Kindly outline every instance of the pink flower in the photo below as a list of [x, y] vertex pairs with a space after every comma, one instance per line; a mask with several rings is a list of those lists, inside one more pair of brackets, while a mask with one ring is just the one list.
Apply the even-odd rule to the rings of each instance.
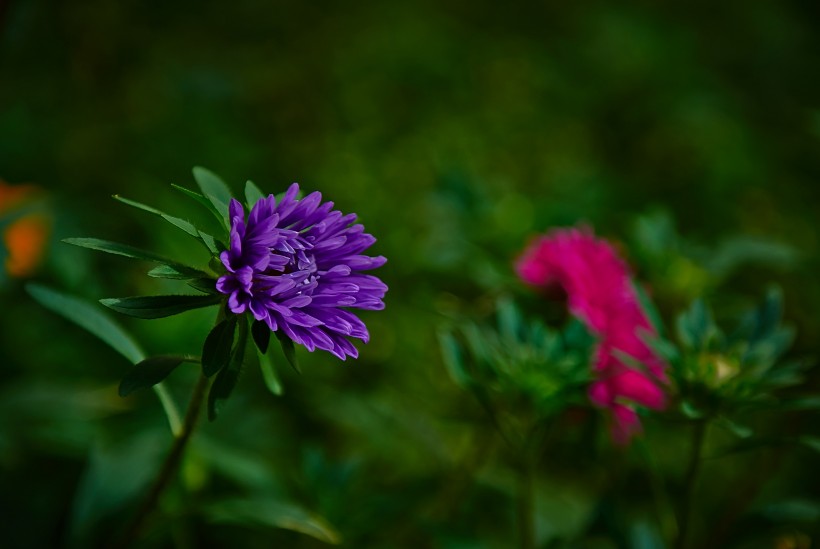
[[[571, 313], [583, 321], [590, 330], [600, 338], [594, 357], [595, 380], [589, 388], [589, 398], [595, 405], [609, 410], [612, 421], [612, 436], [617, 443], [626, 444], [641, 428], [640, 421], [634, 409], [635, 404], [654, 409], [662, 409], [665, 405], [665, 394], [660, 383], [666, 383], [665, 365], [645, 343], [643, 337], [654, 334], [654, 330], [641, 307], [632, 283], [628, 267], [608, 242], [597, 238], [587, 229], [557, 229], [539, 238], [530, 245], [516, 264], [518, 275], [527, 283], [540, 287], [556, 284], [562, 287], [568, 296], [568, 306]], [[636, 368], [633, 364], [641, 364], [645, 370]]]

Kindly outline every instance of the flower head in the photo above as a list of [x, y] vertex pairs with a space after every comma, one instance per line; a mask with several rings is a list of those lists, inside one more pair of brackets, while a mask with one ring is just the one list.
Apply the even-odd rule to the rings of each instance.
[[247, 219], [242, 204], [232, 199], [229, 210], [231, 228], [229, 248], [221, 253], [220, 259], [228, 272], [217, 280], [217, 290], [228, 296], [228, 309], [238, 315], [249, 311], [256, 320], [265, 322], [272, 331], [282, 331], [288, 338], [312, 351], [318, 348], [332, 353], [343, 360], [348, 356], [357, 357], [359, 353], [348, 338], [358, 338], [367, 343], [369, 335], [365, 324], [348, 309], [380, 310], [384, 308], [383, 298], [388, 288], [379, 278], [362, 272], [382, 266], [386, 261], [385, 257], [361, 255], [376, 241], [356, 220], [356, 214], [345, 214], [333, 209], [333, 202], [322, 202], [318, 191], [298, 200], [299, 186], [294, 182], [278, 203], [273, 195], [261, 199], [252, 207]]
[[[660, 384], [666, 381], [665, 365], [646, 344], [643, 337], [655, 333], [642, 308], [632, 283], [628, 267], [608, 242], [596, 238], [589, 230], [561, 229], [541, 237], [528, 248], [516, 265], [519, 276], [527, 283], [537, 286], [560, 285], [566, 292], [571, 313], [582, 320], [592, 332], [600, 338], [594, 359], [595, 380], [589, 388], [589, 399], [596, 405], [610, 410], [613, 422], [612, 435], [617, 442], [624, 443], [640, 430], [640, 422], [632, 406], [636, 404], [660, 410], [665, 406], [665, 396]], [[646, 371], [636, 369], [626, 362], [632, 361], [642, 364]]]

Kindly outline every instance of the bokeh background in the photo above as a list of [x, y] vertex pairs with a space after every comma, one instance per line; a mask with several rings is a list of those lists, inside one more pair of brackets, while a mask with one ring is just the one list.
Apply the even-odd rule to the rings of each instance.
[[[435, 327], [464, 315], [487, 315], [497, 294], [513, 294], [532, 315], [550, 316], [543, 302], [516, 282], [511, 265], [530, 237], [553, 226], [585, 223], [617, 244], [651, 292], [667, 323], [698, 294], [707, 296], [719, 317], [730, 318], [776, 283], [784, 290], [787, 320], [799, 330], [793, 355], [812, 357], [819, 336], [818, 221], [820, 189], [820, 5], [813, 1], [654, 3], [433, 1], [359, 2], [137, 2], [9, 0], [0, 3], [0, 177], [11, 184], [33, 184], [26, 207], [38, 213], [47, 236], [43, 260], [19, 277], [7, 273], [0, 291], [0, 544], [9, 547], [92, 546], [121, 524], [171, 438], [151, 392], [122, 400], [115, 391], [128, 363], [90, 335], [35, 304], [22, 288], [29, 278], [89, 299], [177, 290], [177, 285], [144, 277], [145, 265], [60, 244], [67, 236], [94, 236], [136, 245], [191, 262], [208, 261], [173, 227], [110, 199], [115, 192], [208, 225], [209, 219], [170, 187], [170, 182], [194, 188], [190, 167], [201, 164], [221, 175], [238, 194], [247, 178], [269, 192], [281, 192], [293, 180], [359, 215], [389, 261], [380, 274], [390, 287], [385, 312], [363, 314], [373, 335], [358, 361], [339, 363], [331, 355], [301, 353], [303, 374], [280, 368], [285, 395], [268, 395], [256, 368], [249, 368], [219, 421], [203, 426], [182, 474], [190, 498], [163, 502], [172, 519], [156, 525], [156, 542], [181, 547], [319, 547], [319, 540], [254, 520], [219, 520], [218, 502], [247, 497], [317, 513], [314, 535], [342, 539], [348, 547], [507, 547], [513, 543], [514, 505], [503, 450], [477, 404], [451, 381], [442, 365]], [[599, 420], [588, 416], [572, 427], [587, 446], [561, 445], [540, 464], [538, 539], [549, 547], [663, 547], [651, 519], [656, 504], [637, 451], [613, 449]], [[820, 517], [816, 452], [777, 447], [707, 464], [697, 529], [705, 546], [806, 547]], [[213, 320], [212, 310], [151, 322], [123, 320], [150, 352], [196, 353]], [[647, 439], [657, 445], [660, 472], [675, 490], [685, 439], [663, 439], [669, 426], [647, 419]], [[186, 399], [195, 371], [177, 372], [169, 381], [180, 403]], [[816, 416], [793, 414], [784, 423], [816, 430]], [[7, 199], [2, 213], [9, 220], [24, 207]]]

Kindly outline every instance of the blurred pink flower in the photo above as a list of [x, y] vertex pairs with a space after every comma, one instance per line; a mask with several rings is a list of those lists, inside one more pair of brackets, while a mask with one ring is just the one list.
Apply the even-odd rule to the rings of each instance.
[[[567, 294], [569, 311], [584, 322], [593, 334], [600, 338], [594, 357], [595, 380], [589, 388], [589, 396], [594, 405], [610, 410], [612, 421], [612, 436], [617, 443], [626, 444], [641, 428], [640, 421], [634, 409], [635, 404], [654, 409], [662, 409], [665, 405], [665, 394], [661, 385], [666, 382], [665, 365], [644, 342], [643, 337], [655, 333], [641, 306], [626, 264], [607, 241], [595, 237], [590, 229], [557, 229], [537, 239], [526, 249], [516, 265], [518, 274], [526, 283], [540, 287], [556, 284], [562, 287]], [[634, 368], [635, 363], [642, 365], [645, 370]]]

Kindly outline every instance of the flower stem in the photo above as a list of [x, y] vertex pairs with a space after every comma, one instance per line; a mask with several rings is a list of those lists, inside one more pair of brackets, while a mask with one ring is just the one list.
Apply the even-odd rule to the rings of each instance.
[[678, 535], [674, 549], [685, 549], [690, 529], [693, 496], [695, 487], [700, 471], [702, 461], [701, 456], [708, 424], [708, 419], [697, 420], [693, 425], [693, 435], [688, 466], [684, 480], [684, 486], [680, 504], [678, 524]]
[[196, 425], [202, 406], [209, 380], [204, 375], [200, 375], [195, 386], [181, 429], [176, 435], [170, 450], [139, 509], [127, 529], [122, 542], [116, 545], [118, 547], [127, 548], [139, 538], [146, 521], [156, 507], [162, 494], [168, 486], [180, 465], [182, 457]]

